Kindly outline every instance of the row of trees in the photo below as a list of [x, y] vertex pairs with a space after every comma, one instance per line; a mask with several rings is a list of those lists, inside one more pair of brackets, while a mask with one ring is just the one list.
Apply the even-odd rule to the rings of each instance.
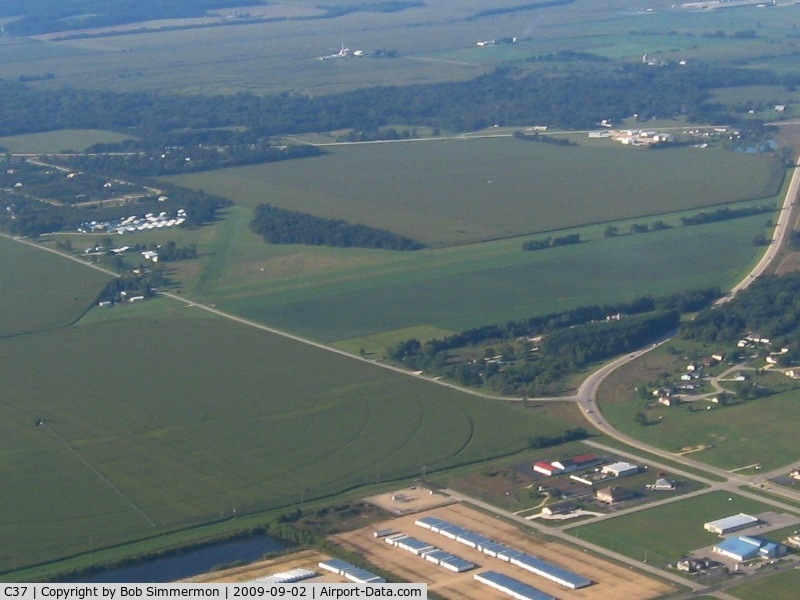
[[681, 217], [681, 223], [686, 226], [697, 225], [756, 215], [775, 211], [775, 204], [763, 204], [765, 205], [741, 208], [729, 208], [725, 207], [712, 211], [703, 211], [693, 216]]
[[587, 430], [581, 427], [566, 429], [561, 435], [549, 436], [538, 435], [533, 437], [528, 440], [528, 448], [538, 449], [567, 443], [572, 441], [576, 441], [588, 438], [589, 434]]
[[265, 137], [255, 142], [243, 142], [235, 133], [219, 144], [186, 144], [162, 143], [155, 144], [151, 141], [132, 140], [116, 148], [108, 144], [99, 145], [88, 149], [88, 153], [59, 158], [60, 162], [76, 170], [116, 175], [123, 173], [129, 176], [150, 177], [201, 171], [252, 164], [273, 162], [298, 158], [317, 156], [323, 153], [318, 147], [308, 145], [278, 146]]
[[529, 240], [522, 243], [522, 251], [532, 251], [559, 246], [576, 244], [580, 243], [580, 234], [576, 233], [557, 237], [551, 237], [549, 236], [543, 239]]
[[95, 0], [72, 0], [68, 2], [61, 0], [4, 0], [4, 7], [0, 9], [0, 15], [18, 17], [5, 25], [5, 29], [9, 34], [25, 36], [76, 29], [83, 29], [112, 26], [149, 20], [200, 17], [208, 10], [224, 8], [236, 8], [250, 4], [261, 4], [256, 0], [171, 0], [167, 2], [160, 0], [108, 0], [99, 3]]
[[[650, 224], [634, 223], [629, 227], [629, 234], [635, 234], [646, 233], [668, 229], [671, 227], [662, 220], [658, 220]], [[614, 237], [625, 234], [618, 226], [608, 225], [604, 231], [604, 237]]]
[[341, 247], [355, 247], [405, 251], [422, 249], [424, 245], [409, 238], [385, 230], [373, 228], [362, 224], [351, 224], [346, 221], [319, 217], [306, 213], [278, 208], [268, 204], [261, 204], [256, 207], [254, 219], [250, 223], [251, 230], [260, 235], [269, 243], [278, 244], [299, 244]]
[[386, 350], [388, 358], [409, 368], [447, 377], [467, 386], [489, 386], [500, 393], [533, 396], [551, 393], [558, 389], [558, 380], [591, 362], [632, 350], [678, 328], [680, 313], [698, 311], [719, 296], [719, 289], [690, 291], [660, 298], [643, 297], [628, 303], [609, 306], [591, 306], [502, 325], [487, 325], [441, 339], [429, 340], [423, 343], [416, 339], [405, 340]]
[[[430, 346], [421, 347], [417, 353], [406, 355], [401, 362], [410, 368], [451, 379], [464, 386], [486, 386], [502, 394], [533, 397], [550, 394], [560, 391], [559, 381], [568, 374], [576, 371], [595, 361], [633, 350], [678, 328], [680, 317], [678, 311], [661, 311], [617, 320], [584, 324], [546, 334], [538, 351], [529, 343], [522, 343], [518, 349], [505, 350], [502, 355], [511, 362], [478, 360], [447, 352], [429, 353]], [[406, 344], [406, 351], [416, 344]]]
[[[609, 305], [592, 305], [517, 321], [510, 321], [504, 324], [491, 324], [471, 329], [443, 338], [435, 338], [424, 342], [424, 353], [433, 354], [486, 343], [498, 343], [526, 336], [534, 336], [558, 329], [606, 319], [609, 315], [623, 314], [632, 315], [658, 311], [676, 310], [682, 313], [695, 312], [709, 305], [722, 294], [718, 288], [696, 289], [659, 297], [643, 296], [630, 301]], [[402, 361], [405, 354], [402, 350], [406, 342], [389, 351], [390, 358]], [[411, 340], [417, 344], [417, 350], [423, 349], [423, 345], [417, 340]]]

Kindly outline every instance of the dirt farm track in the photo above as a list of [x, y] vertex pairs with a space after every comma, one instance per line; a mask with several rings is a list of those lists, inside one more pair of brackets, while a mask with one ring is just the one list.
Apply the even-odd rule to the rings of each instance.
[[[334, 539], [343, 546], [359, 552], [371, 563], [382, 567], [409, 581], [428, 583], [428, 589], [448, 598], [469, 600], [504, 599], [509, 597], [474, 580], [474, 574], [488, 570], [500, 572], [564, 600], [575, 598], [623, 598], [630, 600], [659, 598], [677, 589], [673, 585], [633, 572], [630, 568], [612, 563], [560, 543], [548, 542], [521, 531], [515, 526], [460, 504], [453, 504], [389, 520], [370, 527], [338, 535]], [[417, 519], [426, 515], [436, 516], [474, 531], [592, 579], [597, 583], [581, 590], [571, 590], [423, 528], [414, 524]], [[448, 552], [477, 564], [478, 568], [462, 573], [453, 573], [409, 552], [391, 546], [382, 539], [372, 536], [375, 530], [384, 528], [409, 535], [432, 544]]]

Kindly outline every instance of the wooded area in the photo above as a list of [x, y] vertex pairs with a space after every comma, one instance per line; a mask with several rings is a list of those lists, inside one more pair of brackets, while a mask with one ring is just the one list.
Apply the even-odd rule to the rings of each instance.
[[790, 351], [786, 358], [793, 360], [800, 360], [800, 273], [790, 273], [782, 276], [762, 276], [757, 279], [747, 288], [738, 293], [732, 300], [718, 307], [703, 310], [691, 321], [684, 323], [681, 328], [681, 335], [686, 338], [699, 341], [731, 344], [748, 334], [758, 334], [759, 338], [768, 339], [774, 347], [789, 347]]
[[[618, 120], [636, 114], [643, 118], [685, 115], [692, 121], [738, 123], [741, 117], [722, 112], [722, 106], [707, 102], [710, 89], [754, 85], [800, 85], [800, 77], [769, 72], [699, 64], [656, 68], [638, 64], [615, 66], [602, 64], [591, 71], [554, 72], [533, 74], [507, 66], [468, 81], [372, 88], [337, 94], [313, 97], [295, 92], [260, 97], [246, 92], [225, 96], [190, 96], [140, 92], [121, 93], [71, 89], [57, 90], [35, 90], [17, 82], [0, 82], [0, 135], [70, 128], [102, 128], [139, 135], [150, 145], [176, 145], [176, 130], [193, 131], [225, 127], [244, 127], [242, 143], [275, 135], [352, 129], [364, 136], [380, 127], [405, 124], [429, 127], [458, 132], [480, 129], [491, 125], [518, 126], [536, 123], [575, 128], [595, 127], [601, 119]], [[123, 150], [141, 149], [129, 142]], [[236, 137], [239, 133], [215, 134]]]
[[407, 340], [387, 349], [387, 357], [413, 370], [421, 370], [431, 375], [447, 377], [467, 386], [488, 386], [502, 394], [524, 396], [544, 395], [560, 391], [558, 380], [590, 363], [633, 350], [678, 328], [681, 314], [698, 310], [708, 305], [721, 294], [718, 289], [689, 291], [659, 298], [644, 296], [630, 302], [604, 306], [594, 305], [500, 325], [487, 325], [441, 339], [428, 340], [424, 344], [415, 339]]
[[394, 233], [360, 224], [351, 224], [341, 220], [317, 217], [307, 213], [283, 209], [266, 204], [256, 206], [254, 218], [250, 225], [252, 231], [262, 236], [266, 242], [276, 244], [302, 244], [318, 246], [353, 247], [393, 250], [416, 250], [424, 248], [423, 244]]

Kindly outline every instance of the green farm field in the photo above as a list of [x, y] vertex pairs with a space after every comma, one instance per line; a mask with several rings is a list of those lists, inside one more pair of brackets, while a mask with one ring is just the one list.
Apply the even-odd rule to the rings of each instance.
[[[638, 61], [645, 52], [660, 60], [772, 61], [792, 56], [791, 24], [797, 20], [798, 6], [786, 6], [765, 10], [750, 8], [702, 13], [674, 9], [669, 2], [657, 3], [652, 12], [634, 11], [626, 0], [580, 0], [561, 6], [479, 16], [487, 7], [485, 0], [427, 0], [423, 5], [392, 13], [356, 12], [331, 19], [310, 19], [121, 34], [94, 32], [88, 39], [0, 39], [0, 78], [53, 76], [31, 85], [53, 87], [71, 86], [107, 90], [152, 90], [185, 93], [230, 93], [245, 91], [259, 94], [292, 91], [329, 93], [362, 87], [470, 79], [503, 63], [526, 69], [548, 68], [528, 60], [562, 50], [576, 50], [622, 60]], [[318, 56], [337, 52], [341, 43], [369, 52], [380, 48], [397, 50], [400, 58], [317, 61]], [[319, 12], [315, 2], [285, 0], [268, 7], [274, 16], [308, 16]], [[477, 40], [519, 37], [518, 44], [476, 48]], [[751, 39], [733, 39], [735, 32], [752, 30], [758, 22], [758, 35]], [[503, 9], [531, 5], [525, 0], [505, 0]], [[329, 5], [364, 5], [369, 3], [339, 0]], [[724, 31], [726, 38], [706, 36]], [[171, 26], [191, 25], [177, 21]]]
[[608, 143], [604, 147], [558, 146], [516, 140], [509, 138], [478, 138], [380, 144], [351, 144], [325, 147], [327, 154], [322, 157], [221, 170], [167, 178], [169, 182], [225, 196], [248, 208], [262, 203], [393, 231], [437, 248], [569, 228], [594, 223], [655, 215], [777, 195], [785, 171], [772, 159], [710, 149], [681, 148], [650, 151]]
[[34, 250], [0, 235], [0, 334], [0, 338], [64, 326], [76, 321], [86, 312], [111, 276], [56, 257], [45, 252]]
[[0, 550], [1, 570], [47, 561], [229, 516], [254, 512], [342, 492], [352, 487], [415, 475], [519, 451], [533, 434], [558, 434], [571, 424], [542, 412], [490, 402], [218, 318], [198, 318], [182, 314], [198, 311], [165, 298], [135, 315], [125, 314], [125, 306], [109, 310], [96, 323], [0, 340], [0, 378], [4, 383], [0, 423], [0, 457], [5, 479], [0, 511], [15, 517], [0, 524], [0, 539], [16, 541]]
[[800, 588], [800, 571], [795, 568], [750, 582], [735, 586], [727, 589], [726, 593], [742, 600], [794, 600], [797, 596], [798, 588]]
[[703, 523], [741, 512], [756, 515], [773, 509], [769, 505], [725, 492], [717, 491], [591, 524], [570, 528], [569, 532], [579, 538], [599, 545], [632, 558], [661, 566], [678, 559], [683, 555], [693, 550], [708, 546], [719, 540], [719, 536], [703, 530]]
[[[424, 326], [457, 331], [487, 323], [502, 322], [589, 304], [616, 302], [646, 294], [668, 294], [677, 290], [715, 286], [728, 287], [738, 280], [759, 251], [752, 243], [753, 236], [764, 231], [764, 215], [707, 226], [676, 228], [644, 235], [594, 239], [581, 244], [537, 252], [525, 252], [520, 249], [520, 239], [445, 250], [386, 257], [390, 262], [371, 269], [364, 265], [332, 270], [323, 277], [292, 276], [259, 285], [220, 287], [209, 286], [203, 295], [227, 311], [326, 342], [347, 340], [410, 327]], [[374, 252], [355, 251], [348, 254], [367, 263]], [[329, 254], [346, 262], [348, 251], [337, 250]]]
[[39, 133], [0, 137], [0, 146], [13, 153], [38, 153], [43, 154], [65, 152], [81, 152], [93, 144], [104, 143], [118, 143], [131, 138], [131, 136], [111, 131], [95, 130], [77, 130], [73, 129]]

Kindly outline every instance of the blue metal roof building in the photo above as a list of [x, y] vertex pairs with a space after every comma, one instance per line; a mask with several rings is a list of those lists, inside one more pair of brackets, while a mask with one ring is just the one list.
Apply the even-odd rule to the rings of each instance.
[[777, 558], [785, 555], [787, 551], [785, 545], [775, 543], [765, 539], [751, 536], [739, 536], [726, 539], [713, 547], [713, 551], [724, 556], [728, 557], [740, 562], [743, 562], [757, 558]]
[[446, 521], [432, 517], [425, 517], [416, 521], [417, 524], [440, 534], [461, 543], [478, 549], [489, 556], [508, 562], [570, 589], [577, 589], [591, 585], [592, 580], [500, 543], [494, 542], [487, 537]]
[[523, 554], [511, 559], [510, 563], [518, 566], [570, 589], [578, 589], [589, 586], [593, 581], [577, 574], [527, 554]]
[[475, 579], [493, 588], [503, 592], [518, 600], [556, 600], [556, 598], [531, 586], [525, 584], [503, 574], [491, 571], [475, 574]]

